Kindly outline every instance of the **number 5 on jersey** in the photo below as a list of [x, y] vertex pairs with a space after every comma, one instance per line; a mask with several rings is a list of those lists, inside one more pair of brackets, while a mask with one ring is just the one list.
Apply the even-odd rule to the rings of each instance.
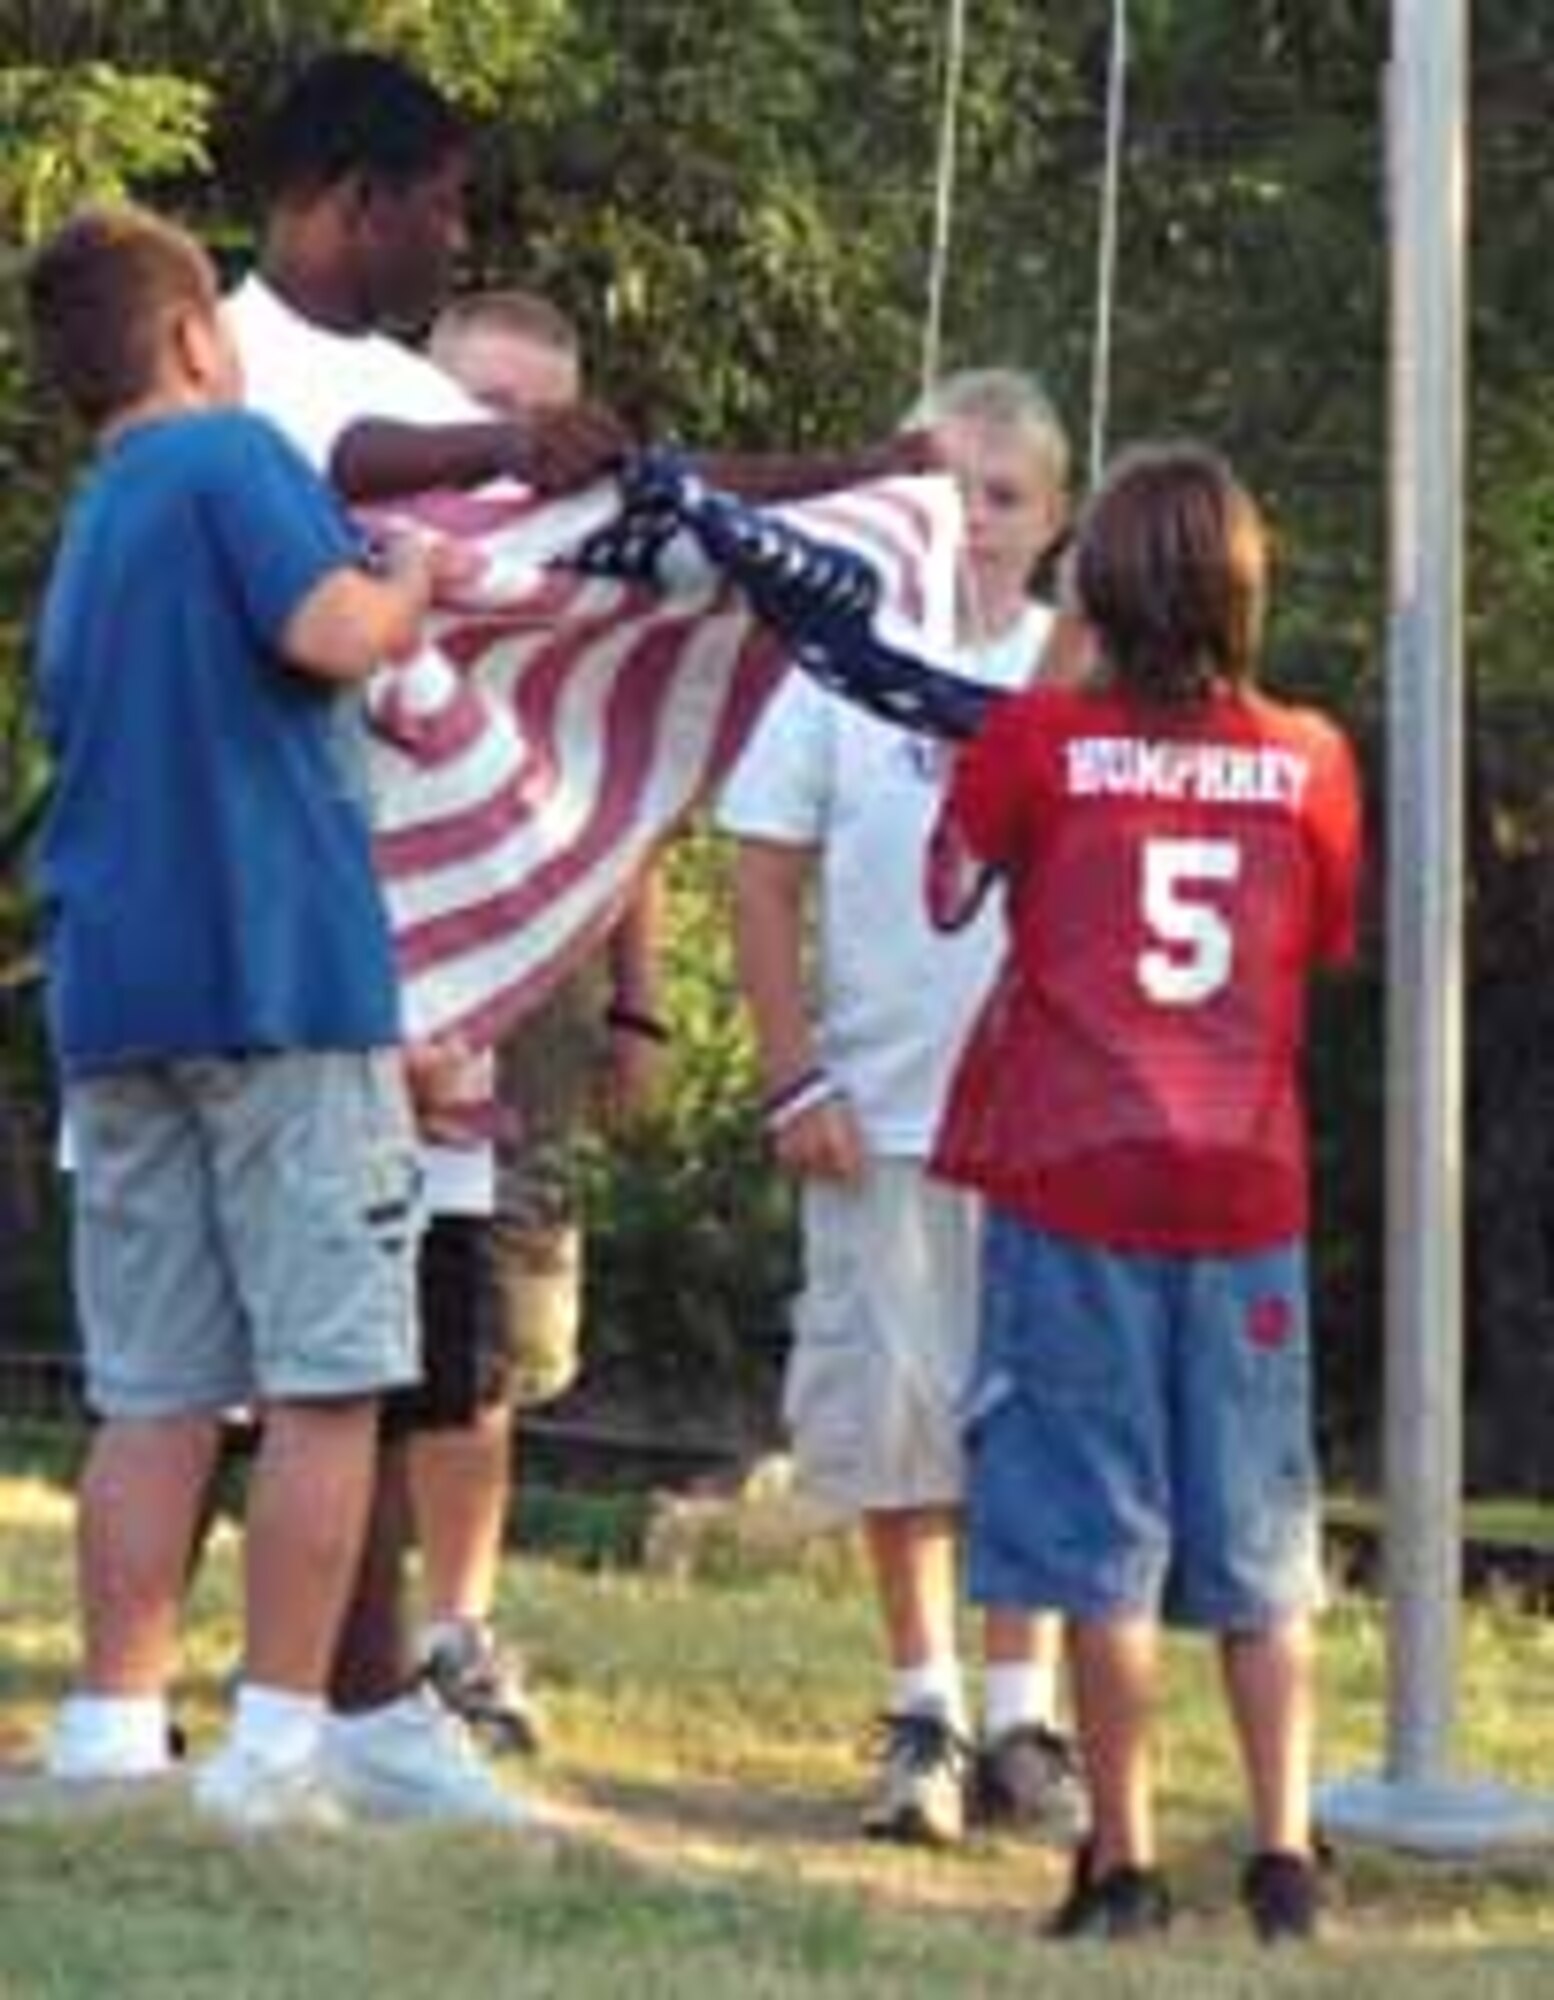
[[1205, 1003], [1228, 984], [1233, 970], [1234, 940], [1230, 925], [1210, 892], [1234, 884], [1240, 875], [1241, 849], [1235, 841], [1200, 839], [1152, 839], [1143, 844], [1142, 918], [1152, 942], [1136, 959], [1137, 978], [1144, 993], [1156, 1006], [1189, 1007]]

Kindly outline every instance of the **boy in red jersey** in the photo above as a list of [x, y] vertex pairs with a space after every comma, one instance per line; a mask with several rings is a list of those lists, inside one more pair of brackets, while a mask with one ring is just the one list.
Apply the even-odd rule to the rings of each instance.
[[977, 1601], [1060, 1610], [1070, 1620], [1081, 1740], [1094, 1825], [1052, 1935], [1127, 1937], [1165, 1928], [1171, 1903], [1155, 1859], [1148, 1734], [1161, 1619], [1216, 1633], [1257, 1831], [1242, 1896], [1263, 1940], [1312, 1935], [1318, 1916], [1309, 1801], [1313, 1715], [1311, 1615], [1320, 1597], [1305, 1268], [1306, 1144], [1298, 1073], [1308, 970], [1352, 951], [1361, 827], [1357, 780], [1348, 746], [1329, 722], [1253, 692], [1265, 589], [1266, 539], [1256, 507], [1216, 456], [1189, 444], [1142, 451], [1121, 461], [1082, 521], [1072, 575], [1096, 664], [1080, 686], [1037, 685], [1003, 706], [959, 763], [943, 833], [1007, 877], [1010, 942], [1004, 969], [966, 1047], [936, 1147], [936, 1169], [988, 1198], [981, 1347], [971, 1410], [969, 1587]]

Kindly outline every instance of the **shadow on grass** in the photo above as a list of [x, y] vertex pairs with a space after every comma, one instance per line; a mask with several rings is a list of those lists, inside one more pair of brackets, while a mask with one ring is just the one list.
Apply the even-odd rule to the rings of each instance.
[[[858, 1837], [855, 1800], [721, 1784], [628, 1780], [590, 1774], [568, 1778], [567, 1790], [581, 1805], [590, 1838], [651, 1865], [736, 1872], [776, 1882], [828, 1882], [881, 1905], [1009, 1926], [1010, 1934], [1033, 1936], [1064, 1893], [1069, 1865], [1066, 1855], [1014, 1837], [972, 1837], [961, 1848], [938, 1854], [874, 1846]], [[1327, 1883], [1329, 1939], [1363, 1951], [1472, 1946], [1490, 1904], [1503, 1920], [1541, 1934], [1554, 1890], [1554, 1860], [1503, 1861], [1491, 1872], [1356, 1851], [1341, 1852]], [[1176, 1933], [1182, 1943], [1216, 1949], [1248, 1940], [1237, 1888], [1247, 1846], [1239, 1823], [1223, 1822], [1170, 1839], [1165, 1861], [1177, 1903]]]
[[1518, 1922], [1547, 1921], [1554, 1899], [1554, 1856], [1501, 1856], [1477, 1866], [1356, 1848], [1338, 1850], [1334, 1902], [1347, 1934], [1373, 1942], [1396, 1927], [1401, 1909], [1406, 1909], [1408, 1925], [1457, 1933], [1474, 1928], [1482, 1919], [1487, 1897]]
[[858, 1838], [856, 1811], [852, 1801], [731, 1784], [630, 1780], [592, 1774], [569, 1781], [569, 1790], [586, 1804], [615, 1817], [676, 1836], [719, 1843], [754, 1842], [812, 1846], [856, 1845]]

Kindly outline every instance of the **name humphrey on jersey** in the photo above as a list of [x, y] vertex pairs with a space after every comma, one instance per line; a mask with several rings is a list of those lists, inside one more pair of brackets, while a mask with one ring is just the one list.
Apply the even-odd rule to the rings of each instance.
[[1298, 810], [1311, 772], [1307, 756], [1273, 745], [1243, 746], [1201, 741], [1154, 741], [1124, 736], [1075, 738], [1065, 745], [1066, 790], [1070, 797], [1144, 798], [1188, 802], [1263, 805]]

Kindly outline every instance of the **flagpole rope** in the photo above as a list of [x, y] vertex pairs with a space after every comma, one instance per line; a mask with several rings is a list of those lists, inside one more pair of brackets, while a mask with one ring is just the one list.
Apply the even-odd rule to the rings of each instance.
[[921, 362], [921, 385], [925, 396], [938, 378], [941, 366], [944, 308], [949, 268], [958, 164], [959, 112], [964, 77], [966, 0], [948, 0], [944, 41], [944, 76], [936, 169], [932, 240]]
[[1113, 333], [1118, 253], [1121, 171], [1126, 130], [1127, 78], [1129, 55], [1126, 0], [1113, 0], [1107, 87], [1105, 146], [1098, 239], [1095, 317], [1093, 334], [1089, 453], [1088, 469], [1091, 487], [1099, 483], [1106, 456], [1110, 414]]
[[[1092, 487], [1100, 480], [1108, 448], [1113, 362], [1113, 342], [1119, 257], [1121, 179], [1126, 140], [1129, 45], [1127, 0], [1112, 0], [1106, 91], [1105, 141], [1101, 188], [1091, 366], [1088, 471]], [[964, 82], [967, 8], [964, 0], [947, 0], [944, 35], [944, 71], [935, 178], [932, 238], [921, 355], [921, 387], [925, 397], [939, 377], [942, 361], [944, 316], [951, 257], [959, 160], [959, 114]]]

